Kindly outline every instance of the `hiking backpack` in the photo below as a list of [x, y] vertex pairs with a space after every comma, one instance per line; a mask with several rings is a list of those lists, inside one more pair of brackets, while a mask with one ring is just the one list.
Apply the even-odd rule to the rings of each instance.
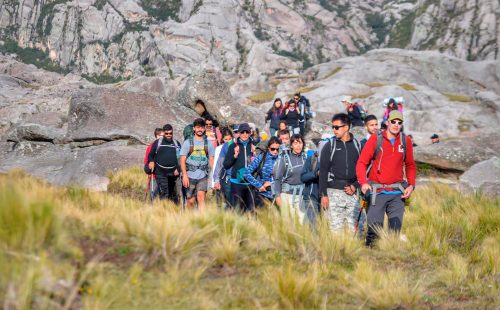
[[194, 135], [194, 133], [193, 124], [189, 124], [185, 126], [183, 130], [183, 135], [184, 141], [185, 141], [193, 137]]

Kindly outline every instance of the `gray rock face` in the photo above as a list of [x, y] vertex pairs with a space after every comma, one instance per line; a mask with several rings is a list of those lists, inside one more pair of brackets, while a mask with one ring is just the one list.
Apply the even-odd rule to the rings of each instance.
[[493, 196], [500, 196], [500, 158], [495, 156], [487, 160], [478, 163], [473, 166], [460, 177], [460, 187], [465, 190], [468, 190], [476, 192], [479, 191], [485, 194]]
[[21, 48], [36, 48], [45, 52], [49, 58], [65, 68], [91, 76], [127, 77], [153, 74], [171, 78], [183, 77], [198, 69], [222, 69], [227, 76], [240, 75], [257, 91], [269, 75], [281, 70], [293, 74], [312, 65], [351, 55], [359, 55], [369, 50], [387, 46], [422, 50], [437, 49], [463, 59], [498, 59], [499, 23], [500, 4], [496, 0], [458, 1], [440, 1], [436, 3], [422, 0], [416, 1], [329, 1], [228, 0], [224, 1], [166, 1], [157, 7], [149, 6], [145, 1], [131, 0], [16, 1], [0, 0], [0, 28], [4, 37], [18, 43]]
[[436, 167], [447, 170], [466, 171], [474, 165], [482, 161], [487, 160], [495, 156], [500, 155], [500, 135], [495, 134], [493, 135], [484, 135], [479, 137], [459, 138], [447, 140], [436, 144], [428, 145], [420, 145], [414, 149], [415, 159], [416, 161], [429, 164]]
[[152, 134], [152, 130], [167, 123], [171, 123], [177, 133], [181, 133], [185, 124], [193, 119], [196, 115], [194, 111], [184, 108], [172, 101], [166, 102], [159, 98], [144, 94], [126, 92], [122, 90], [102, 89], [94, 89], [90, 90], [83, 90], [75, 94], [72, 98], [69, 110], [69, 117], [67, 137], [71, 140], [80, 141], [101, 139], [109, 141], [119, 139], [131, 139], [147, 143]]
[[244, 122], [255, 122], [256, 118], [246, 109], [241, 106], [232, 95], [229, 87], [226, 81], [222, 78], [220, 74], [208, 72], [205, 72], [188, 78], [184, 88], [179, 93], [177, 100], [183, 106], [193, 109], [197, 100], [202, 100], [207, 108], [208, 112], [217, 118], [221, 124], [230, 124]]

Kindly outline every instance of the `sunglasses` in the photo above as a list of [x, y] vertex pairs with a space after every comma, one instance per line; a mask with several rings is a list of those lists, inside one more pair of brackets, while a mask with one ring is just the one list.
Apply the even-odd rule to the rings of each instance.
[[269, 148], [271, 152], [272, 151], [279, 151], [279, 148]]
[[335, 126], [337, 125], [332, 125], [332, 129], [337, 130], [339, 130], [341, 128], [346, 126], [347, 125]]
[[404, 123], [401, 121], [391, 120], [390, 123], [394, 125], [401, 125]]
[[250, 132], [248, 131], [241, 131], [240, 134], [250, 134]]
[[164, 135], [173, 135], [173, 132], [165, 132]]

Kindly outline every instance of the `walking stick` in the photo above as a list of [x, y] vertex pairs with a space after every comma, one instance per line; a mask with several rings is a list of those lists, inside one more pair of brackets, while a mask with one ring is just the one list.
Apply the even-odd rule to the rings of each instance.
[[147, 199], [149, 188], [151, 176], [151, 174], [148, 174], [148, 179], [147, 184], [145, 188], [145, 197], [144, 199], [146, 203], [147, 201]]
[[359, 223], [363, 210], [368, 207], [371, 193], [369, 190], [363, 195], [363, 199], [361, 201], [360, 205], [360, 209], [355, 226], [354, 237], [355, 237], [358, 231], [359, 227]]

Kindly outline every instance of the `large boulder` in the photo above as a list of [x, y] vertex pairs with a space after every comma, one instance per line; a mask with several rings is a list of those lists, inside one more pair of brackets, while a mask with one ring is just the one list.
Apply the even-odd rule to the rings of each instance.
[[460, 186], [462, 189], [477, 192], [481, 192], [488, 195], [494, 196], [498, 196], [500, 192], [500, 158], [496, 156], [484, 161], [478, 163], [473, 166], [460, 177]]
[[163, 126], [166, 122], [172, 124], [176, 133], [180, 133], [176, 137], [181, 137], [182, 130], [186, 124], [192, 121], [196, 116], [195, 112], [171, 101], [166, 102], [159, 97], [145, 94], [113, 89], [100, 88], [100, 89], [83, 90], [74, 95], [70, 104], [68, 130], [68, 138], [75, 141], [80, 141], [101, 139], [109, 141], [120, 139], [136, 140], [146, 144], [151, 139], [154, 128]]
[[493, 134], [474, 137], [468, 137], [449, 139], [436, 144], [426, 145], [420, 145], [414, 149], [415, 161], [429, 164], [437, 168], [446, 170], [465, 171], [477, 163], [491, 158], [491, 157], [500, 155], [500, 134]]
[[178, 93], [177, 102], [187, 108], [194, 109], [195, 103], [199, 100], [203, 101], [208, 112], [219, 120], [223, 124], [247, 122], [255, 122], [259, 119], [257, 115], [251, 113], [246, 109], [241, 107], [241, 103], [236, 101], [232, 95], [229, 86], [219, 73], [206, 71], [202, 73], [192, 76], [187, 80], [184, 88]]
[[125, 167], [142, 164], [142, 160], [145, 153], [146, 147], [142, 145], [127, 145], [127, 141], [116, 141], [85, 147], [79, 147], [73, 144], [56, 145], [45, 142], [25, 142], [20, 143], [0, 142], [0, 155], [3, 159], [0, 163], [0, 172], [6, 172], [12, 169], [22, 169], [31, 175], [44, 179], [55, 185], [76, 185], [100, 191], [106, 190], [109, 182], [106, 173]]

